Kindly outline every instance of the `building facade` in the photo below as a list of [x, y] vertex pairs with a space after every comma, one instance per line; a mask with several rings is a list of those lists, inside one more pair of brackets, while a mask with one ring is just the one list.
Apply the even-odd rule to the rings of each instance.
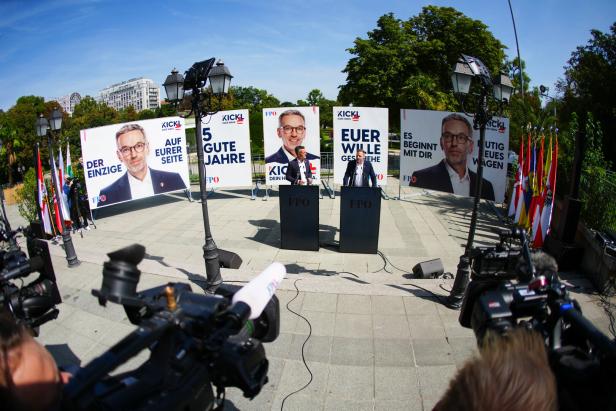
[[117, 110], [123, 109], [132, 106], [137, 111], [148, 109], [157, 109], [160, 105], [160, 88], [152, 80], [140, 77], [128, 80], [120, 83], [114, 84], [100, 91], [98, 100]]
[[70, 115], [72, 115], [74, 111], [76, 105], [80, 103], [81, 99], [81, 94], [74, 92], [69, 95], [67, 95], [57, 98], [56, 101], [60, 104], [64, 111]]

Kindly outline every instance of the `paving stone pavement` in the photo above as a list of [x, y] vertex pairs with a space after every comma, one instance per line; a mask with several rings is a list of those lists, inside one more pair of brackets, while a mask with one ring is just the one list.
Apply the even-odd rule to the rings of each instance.
[[[249, 189], [217, 190], [207, 200], [213, 237], [219, 247], [239, 254], [244, 262], [239, 270], [222, 269], [225, 282], [241, 284], [249, 280], [275, 260], [284, 263], [288, 273], [277, 293], [281, 303], [281, 333], [276, 341], [265, 345], [270, 364], [269, 382], [255, 399], [248, 400], [236, 389], [228, 389], [225, 409], [280, 410], [284, 399], [284, 410], [430, 410], [441, 396], [458, 368], [476, 351], [473, 332], [458, 325], [458, 313], [441, 304], [452, 284], [452, 279], [416, 280], [409, 274], [413, 266], [422, 261], [441, 257], [446, 272], [454, 272], [465, 245], [472, 205], [470, 199], [404, 187], [399, 194], [396, 179], [391, 179], [387, 192], [391, 198], [382, 202], [379, 248], [382, 255], [344, 254], [337, 250], [340, 197], [320, 199], [320, 241], [322, 246], [318, 252], [281, 250], [277, 190], [271, 190], [269, 200], [251, 200]], [[91, 294], [92, 288], [100, 288], [102, 265], [107, 259], [106, 253], [134, 243], [144, 244], [147, 254], [140, 266], [142, 274], [138, 289], [143, 290], [172, 281], [193, 283], [193, 290], [199, 291], [205, 279], [202, 247], [204, 240], [201, 204], [197, 201], [190, 202], [181, 194], [168, 194], [96, 210], [96, 229], [72, 236], [81, 265], [75, 268], [67, 268], [63, 248], [51, 244], [52, 257], [63, 301], [58, 319], [42, 326], [39, 339], [52, 353], [60, 365], [85, 364], [100, 355], [135, 328], [127, 319], [121, 306], [110, 304], [102, 308]], [[596, 303], [597, 298], [584, 278], [574, 273], [567, 277], [588, 318], [606, 332], [609, 321]], [[494, 205], [481, 203], [476, 238], [476, 245], [494, 244], [501, 224]], [[12, 225], [24, 224], [15, 206], [8, 206], [8, 214]], [[122, 370], [130, 369], [147, 358], [144, 352], [123, 366]], [[287, 397], [309, 382], [311, 372], [313, 381], [304, 389]], [[302, 361], [302, 347], [309, 372]]]

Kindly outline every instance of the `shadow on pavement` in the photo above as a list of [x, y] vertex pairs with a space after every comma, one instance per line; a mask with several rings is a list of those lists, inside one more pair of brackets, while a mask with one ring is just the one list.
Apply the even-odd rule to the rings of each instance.
[[133, 211], [144, 210], [161, 205], [171, 204], [181, 201], [188, 201], [184, 192], [179, 192], [177, 193], [168, 193], [142, 199], [133, 200], [92, 210], [95, 221], [108, 217], [110, 217]]
[[155, 261], [164, 266], [170, 268], [174, 268], [185, 275], [189, 281], [198, 286], [205, 292], [207, 288], [207, 279], [203, 276], [199, 274], [195, 274], [188, 271], [182, 268], [174, 267], [170, 265], [164, 261], [164, 257], [151, 255], [146, 253], [144, 259]]
[[58, 366], [61, 367], [79, 366], [81, 364], [81, 360], [77, 357], [67, 344], [50, 344], [44, 346], [51, 354]]

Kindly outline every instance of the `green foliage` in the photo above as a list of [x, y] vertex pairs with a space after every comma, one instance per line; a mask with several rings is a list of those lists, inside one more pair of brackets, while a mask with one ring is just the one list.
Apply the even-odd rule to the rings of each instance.
[[563, 95], [563, 103], [559, 110], [559, 116], [562, 123], [570, 122], [573, 113], [591, 112], [600, 124], [603, 137], [602, 145], [606, 158], [612, 159], [616, 158], [616, 139], [613, 138], [616, 133], [616, 102], [614, 98], [616, 94], [616, 23], [613, 23], [608, 34], [597, 30], [591, 30], [591, 38], [585, 46], [580, 46], [572, 53], [565, 69], [565, 79], [558, 83], [558, 89]]
[[31, 149], [39, 139], [36, 135], [35, 124], [38, 114], [43, 113], [48, 114], [51, 110], [52, 104], [46, 105], [42, 97], [32, 96], [23, 96], [18, 99], [15, 105], [0, 117], [0, 133], [3, 140], [3, 151], [1, 155], [3, 162], [3, 167], [7, 172], [7, 177], [9, 185], [14, 184], [13, 170], [15, 165], [19, 164], [27, 166], [33, 165], [33, 150]]
[[[584, 133], [580, 135], [584, 144], [584, 154], [580, 186], [580, 196], [583, 201], [582, 214], [582, 219], [589, 227], [601, 230], [609, 229], [616, 230], [616, 174], [608, 171], [613, 164], [605, 158], [601, 143], [603, 139], [602, 130], [599, 122], [594, 119], [592, 114], [588, 112]], [[574, 115], [566, 133], [563, 133], [559, 141], [559, 170], [557, 191], [563, 194], [567, 193], [571, 183], [570, 173], [574, 166], [574, 154], [575, 138], [578, 128], [578, 117]]]
[[24, 177], [23, 186], [16, 191], [16, 198], [19, 212], [21, 216], [29, 222], [31, 222], [38, 219], [37, 210], [37, 199], [36, 195], [37, 185], [35, 168], [31, 168], [25, 173]]
[[541, 107], [541, 102], [539, 98], [539, 91], [536, 89], [531, 92], [528, 92], [523, 95], [518, 93], [513, 95], [509, 103], [504, 110], [504, 116], [510, 118], [510, 150], [519, 151], [520, 139], [522, 137], [526, 138], [528, 125], [535, 127], [542, 127], [546, 130], [555, 123], [548, 121], [545, 115], [545, 111]]
[[338, 100], [345, 105], [389, 107], [390, 123], [395, 130], [399, 123], [399, 109], [406, 108], [444, 110], [458, 110], [458, 104], [451, 92], [451, 70], [461, 53], [479, 57], [494, 74], [504, 65], [504, 45], [497, 40], [482, 22], [468, 17], [451, 7], [425, 6], [420, 14], [404, 21], [398, 19], [391, 13], [381, 16], [377, 22], [377, 28], [368, 33], [368, 39], [356, 38], [353, 47], [347, 50], [353, 55], [343, 71], [347, 74], [346, 84], [340, 86]]
[[525, 60], [521, 60], [521, 65], [519, 60], [516, 56], [513, 60], [506, 60], [504, 66], [501, 71], [507, 74], [512, 81], [514, 88], [518, 93], [521, 89], [520, 72], [523, 80], [524, 90], [525, 94], [529, 90], [530, 78], [525, 70], [526, 68]]

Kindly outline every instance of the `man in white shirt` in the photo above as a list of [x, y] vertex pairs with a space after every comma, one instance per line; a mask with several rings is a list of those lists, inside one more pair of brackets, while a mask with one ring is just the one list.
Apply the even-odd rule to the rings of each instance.
[[295, 148], [296, 157], [288, 163], [286, 174], [286, 179], [291, 182], [292, 185], [310, 185], [312, 182], [312, 173], [310, 169], [310, 164], [307, 158], [307, 154], [305, 148], [300, 145]]
[[[474, 196], [477, 174], [468, 169], [467, 161], [473, 150], [474, 144], [472, 137], [472, 126], [465, 116], [453, 112], [442, 120], [440, 144], [446, 158], [434, 166], [415, 171], [411, 176], [410, 186], [442, 191], [465, 196]], [[493, 201], [495, 200], [492, 183], [482, 177], [481, 198]]]
[[366, 155], [365, 151], [362, 149], [358, 149], [356, 153], [355, 159], [348, 162], [343, 181], [343, 186], [364, 187], [368, 187], [370, 183], [372, 187], [377, 187], [377, 179], [371, 162], [365, 159]]
[[137, 124], [125, 124], [116, 134], [117, 154], [118, 158], [126, 168], [127, 172], [115, 182], [101, 190], [99, 196], [98, 207], [133, 199], [142, 198], [166, 192], [186, 189], [186, 185], [179, 174], [149, 168], [147, 164], [147, 157], [149, 153], [149, 144], [143, 128]]

